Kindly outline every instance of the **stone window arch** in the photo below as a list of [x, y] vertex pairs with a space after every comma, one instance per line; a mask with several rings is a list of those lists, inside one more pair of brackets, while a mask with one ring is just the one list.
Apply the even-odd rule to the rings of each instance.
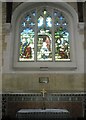
[[[76, 63], [76, 38], [77, 40], [76, 31], [78, 19], [77, 15], [74, 9], [66, 3], [47, 3], [42, 2], [44, 3], [23, 3], [17, 7], [13, 14], [12, 19], [12, 23], [11, 21], [12, 27], [12, 39], [11, 44], [13, 45], [13, 49], [11, 51], [11, 58], [12, 68], [16, 70], [20, 70], [37, 71], [43, 70], [44, 71], [56, 71], [60, 69], [63, 70], [63, 69], [68, 70], [73, 70], [77, 68]], [[48, 42], [50, 46], [45, 45], [43, 42], [45, 37], [48, 39], [50, 39], [50, 44], [48, 40], [47, 42]], [[42, 51], [43, 45], [44, 44], [44, 46], [50, 47], [50, 52], [48, 49], [48, 52], [44, 51]], [[25, 43], [27, 40], [25, 47], [27, 46], [24, 51], [24, 49], [25, 48], [21, 47], [21, 43]], [[28, 45], [29, 43], [30, 47]]]

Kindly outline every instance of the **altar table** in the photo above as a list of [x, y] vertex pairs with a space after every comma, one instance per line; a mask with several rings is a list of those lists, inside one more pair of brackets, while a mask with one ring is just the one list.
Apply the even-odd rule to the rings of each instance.
[[17, 112], [16, 116], [18, 119], [19, 120], [33, 120], [31, 119], [35, 120], [39, 120], [46, 119], [53, 120], [57, 118], [66, 118], [70, 117], [70, 114], [68, 110], [64, 109], [21, 109]]

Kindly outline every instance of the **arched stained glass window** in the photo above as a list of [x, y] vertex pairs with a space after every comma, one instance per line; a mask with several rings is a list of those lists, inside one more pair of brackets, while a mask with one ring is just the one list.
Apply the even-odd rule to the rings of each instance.
[[70, 38], [69, 23], [67, 17], [66, 18], [64, 12], [61, 11], [52, 7], [47, 6], [47, 7], [42, 6], [37, 8], [36, 8], [30, 11], [26, 14], [23, 17], [20, 23], [20, 37], [19, 54], [19, 61], [39, 61], [37, 62], [44, 61], [42, 62], [49, 61], [55, 62], [58, 61], [70, 61]]

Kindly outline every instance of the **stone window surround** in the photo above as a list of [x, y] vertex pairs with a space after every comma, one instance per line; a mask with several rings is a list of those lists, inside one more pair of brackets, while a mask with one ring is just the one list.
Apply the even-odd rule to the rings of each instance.
[[[18, 7], [14, 12], [12, 18], [12, 23], [10, 24], [6, 24], [6, 28], [8, 32], [10, 27], [11, 29], [9, 33], [11, 41], [9, 39], [10, 44], [9, 46], [10, 48], [8, 48], [10, 52], [10, 60], [7, 61], [12, 64], [9, 65], [9, 67], [13, 73], [14, 70], [15, 72], [18, 71], [44, 71], [42, 72], [47, 71], [56, 71], [60, 70], [62, 71], [67, 70], [65, 71], [69, 70], [68, 71], [70, 70], [75, 71], [77, 68], [77, 60], [76, 60], [77, 58], [76, 53], [77, 55], [76, 47], [77, 41], [76, 43], [77, 37], [77, 30], [78, 18], [77, 14], [73, 8], [66, 3], [56, 3], [52, 4], [56, 7], [59, 7], [61, 9], [62, 7], [62, 10], [66, 13], [70, 20], [71, 28], [70, 27], [71, 31], [71, 49], [72, 57], [71, 62], [52, 62], [54, 63], [48, 62], [34, 62], [36, 63], [31, 62], [27, 63], [29, 62], [18, 62], [18, 53], [17, 55], [18, 49], [18, 43], [14, 41], [20, 36], [17, 35], [16, 39], [15, 36], [15, 31], [19, 29], [17, 27], [17, 29], [15, 28], [16, 20], [16, 19], [22, 11], [22, 8], [24, 8], [23, 11], [26, 11], [26, 9], [28, 5], [27, 3], [23, 3], [19, 6]], [[79, 24], [78, 26], [80, 30], [84, 28], [80, 27], [81, 26], [83, 26], [83, 24]], [[35, 3], [29, 3], [29, 6], [33, 5]], [[10, 47], [11, 46], [13, 46], [13, 48]], [[47, 4], [51, 5], [50, 3]]]

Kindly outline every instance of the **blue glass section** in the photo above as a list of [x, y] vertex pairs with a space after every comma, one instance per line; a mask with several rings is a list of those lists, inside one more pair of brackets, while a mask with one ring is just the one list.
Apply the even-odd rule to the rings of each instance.
[[30, 21], [31, 17], [29, 16], [27, 16], [26, 19], [26, 21]]
[[63, 16], [60, 16], [60, 20], [63, 20]]
[[32, 22], [31, 21], [30, 25], [33, 26], [36, 24]]
[[41, 27], [43, 24], [44, 19], [41, 15], [38, 20], [38, 27]]
[[29, 33], [31, 30], [28, 28], [27, 27], [24, 31], [25, 33]]
[[47, 17], [46, 21], [47, 27], [52, 27], [52, 21], [51, 17]]
[[26, 25], [25, 21], [24, 23], [23, 21], [22, 26], [25, 27]]
[[25, 28], [21, 34], [22, 35], [28, 36], [28, 34], [33, 34], [33, 32], [34, 34], [33, 29], [27, 28], [26, 29]]
[[63, 37], [69, 37], [69, 33], [67, 32], [62, 33], [64, 34]]

